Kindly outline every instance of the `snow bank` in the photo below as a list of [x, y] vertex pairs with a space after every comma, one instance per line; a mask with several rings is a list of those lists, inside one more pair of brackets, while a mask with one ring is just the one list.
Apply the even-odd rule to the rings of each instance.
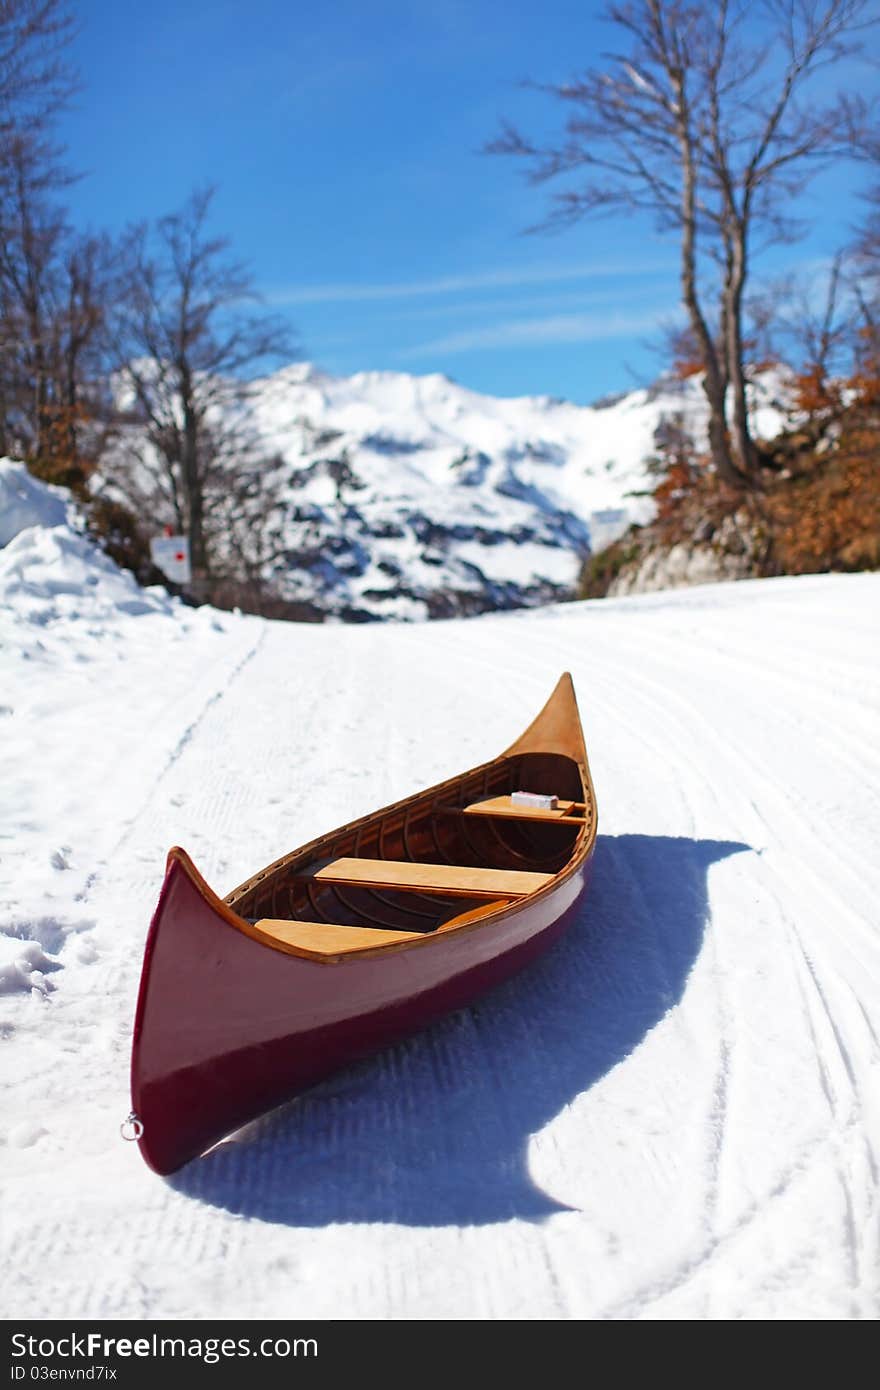
[[7, 546], [21, 531], [34, 526], [51, 527], [67, 524], [72, 520], [72, 506], [69, 495], [64, 489], [47, 486], [32, 476], [23, 463], [0, 458], [0, 548]]
[[170, 599], [162, 588], [143, 590], [128, 571], [123, 571], [91, 541], [63, 524], [44, 529], [36, 524], [21, 531], [0, 554], [0, 602], [28, 623], [42, 626], [55, 622], [82, 619], [100, 621], [119, 614], [133, 615], [169, 611]]
[[72, 624], [79, 625], [80, 634], [93, 638], [101, 634], [107, 623], [124, 616], [171, 613], [175, 603], [160, 586], [143, 590], [130, 573], [121, 569], [81, 531], [75, 507], [65, 490], [49, 486], [31, 476], [23, 465], [4, 460], [0, 464], [0, 537], [5, 537], [0, 554], [0, 634], [13, 641], [15, 632], [26, 647], [39, 640], [37, 630]]

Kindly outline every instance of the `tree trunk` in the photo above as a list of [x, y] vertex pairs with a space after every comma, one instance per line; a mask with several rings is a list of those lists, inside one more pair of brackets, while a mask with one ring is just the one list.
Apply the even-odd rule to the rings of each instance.
[[696, 272], [696, 200], [697, 174], [694, 145], [685, 93], [683, 74], [678, 74], [675, 81], [678, 112], [678, 133], [682, 175], [681, 206], [682, 228], [680, 273], [682, 296], [694, 332], [700, 347], [704, 368], [703, 386], [709, 406], [709, 446], [716, 473], [728, 486], [739, 487], [742, 483], [731, 456], [727, 434], [725, 378], [718, 354], [699, 302]]
[[743, 480], [732, 461], [727, 430], [725, 392], [724, 383], [720, 373], [716, 371], [706, 370], [703, 381], [703, 387], [709, 406], [708, 436], [710, 452], [717, 476], [728, 486], [737, 489], [742, 488]]
[[731, 456], [727, 431], [725, 379], [712, 338], [697, 301], [692, 265], [687, 269], [683, 263], [682, 276], [683, 299], [700, 346], [704, 367], [703, 388], [709, 407], [708, 437], [711, 456], [717, 475], [730, 486], [740, 488], [743, 481], [735, 466]]
[[193, 395], [188, 371], [184, 368], [181, 372], [181, 399], [183, 414], [183, 441], [182, 474], [188, 521], [187, 525], [192, 576], [191, 588], [195, 597], [203, 599], [208, 571], [204, 532], [204, 501], [198, 455], [199, 429], [199, 418]]
[[746, 275], [746, 259], [745, 228], [739, 224], [732, 235], [730, 269], [724, 286], [725, 338], [724, 347], [731, 400], [731, 428], [733, 449], [738, 467], [745, 480], [754, 482], [757, 466], [756, 456], [749, 425], [742, 334], [742, 298]]

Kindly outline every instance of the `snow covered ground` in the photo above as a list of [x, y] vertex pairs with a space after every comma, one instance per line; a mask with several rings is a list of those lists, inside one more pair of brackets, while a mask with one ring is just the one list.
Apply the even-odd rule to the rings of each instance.
[[[880, 575], [752, 582], [431, 625], [303, 628], [185, 607], [135, 587], [53, 514], [0, 550], [0, 788], [0, 1022], [4, 1100], [0, 1124], [6, 1317], [709, 1318], [870, 1318], [878, 1314], [879, 984], [877, 621]], [[129, 1043], [143, 943], [170, 843], [181, 842], [220, 892], [303, 839], [496, 753], [532, 718], [563, 668], [574, 673], [598, 795], [600, 830], [593, 886], [578, 924], [535, 968], [433, 1030], [332, 1079], [165, 1182], [117, 1134], [128, 1107]]]

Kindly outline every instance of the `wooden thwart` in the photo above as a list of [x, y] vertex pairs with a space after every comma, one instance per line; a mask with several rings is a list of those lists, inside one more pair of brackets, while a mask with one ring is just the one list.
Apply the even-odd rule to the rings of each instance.
[[361, 858], [340, 858], [309, 871], [305, 876], [320, 882], [348, 884], [392, 889], [419, 890], [437, 894], [496, 898], [526, 896], [551, 882], [554, 875], [525, 871], [439, 864], [422, 864], [405, 861], [377, 860]]

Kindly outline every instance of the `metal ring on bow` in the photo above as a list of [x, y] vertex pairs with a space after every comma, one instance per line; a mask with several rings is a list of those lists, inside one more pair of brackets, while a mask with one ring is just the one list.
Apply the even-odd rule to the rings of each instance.
[[133, 1110], [122, 1123], [120, 1126], [120, 1133], [122, 1138], [128, 1142], [134, 1142], [138, 1140], [142, 1137], [144, 1130], [144, 1124]]

